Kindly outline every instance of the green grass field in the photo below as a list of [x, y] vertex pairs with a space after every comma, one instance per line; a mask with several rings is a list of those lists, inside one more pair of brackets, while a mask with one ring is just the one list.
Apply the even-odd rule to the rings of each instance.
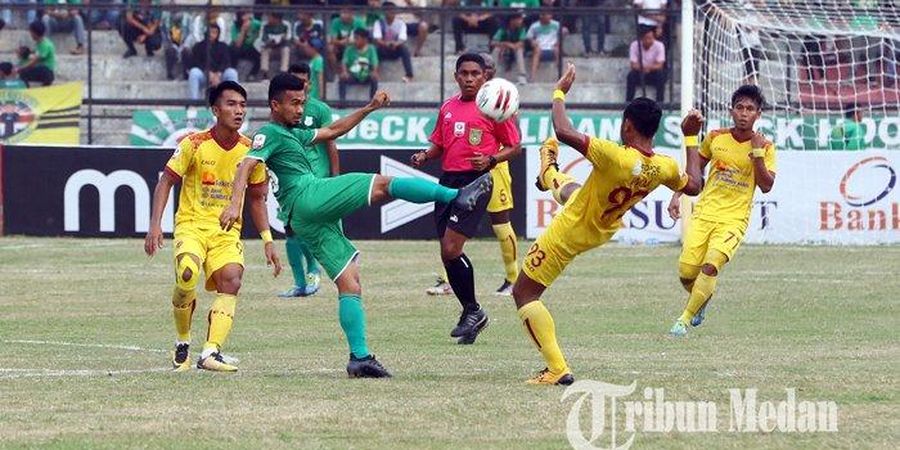
[[[564, 388], [527, 386], [522, 382], [544, 364], [523, 333], [511, 299], [491, 295], [503, 277], [494, 241], [470, 242], [468, 252], [476, 266], [479, 294], [493, 321], [474, 346], [457, 346], [448, 334], [459, 314], [456, 299], [424, 295], [438, 262], [436, 242], [361, 242], [364, 297], [368, 312], [370, 347], [396, 376], [389, 380], [348, 380], [345, 371], [347, 349], [336, 318], [336, 292], [329, 282], [316, 297], [286, 301], [274, 295], [289, 284], [289, 275], [275, 281], [266, 271], [259, 242], [247, 243], [248, 266], [234, 328], [226, 352], [242, 359], [238, 374], [171, 373], [166, 370], [174, 332], [170, 317], [171, 247], [151, 261], [142, 254], [142, 240], [0, 238], [0, 447], [103, 448], [567, 448], [566, 421], [573, 400], [560, 401]], [[900, 440], [900, 247], [744, 247], [723, 274], [706, 323], [681, 341], [664, 336], [686, 299], [676, 277], [677, 247], [609, 247], [596, 250], [576, 261], [544, 298], [556, 321], [559, 337], [577, 378], [627, 385], [636, 380], [639, 394], [647, 386], [665, 388], [667, 400], [708, 400], [720, 404], [718, 433], [637, 433], [633, 448], [895, 448]], [[840, 411], [836, 433], [728, 433], [728, 388], [758, 388], [761, 399], [784, 400], [786, 388], [796, 388], [800, 399], [836, 401]], [[202, 293], [195, 318], [194, 350], [206, 333], [205, 313], [212, 296]], [[610, 445], [606, 434], [595, 442], [597, 448]]]

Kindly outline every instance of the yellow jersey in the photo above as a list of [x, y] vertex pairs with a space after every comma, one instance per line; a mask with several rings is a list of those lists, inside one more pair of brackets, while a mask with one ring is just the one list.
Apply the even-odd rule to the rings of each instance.
[[[182, 140], [165, 166], [166, 172], [182, 181], [176, 218], [176, 226], [180, 227], [184, 226], [202, 228], [219, 227], [219, 215], [231, 202], [233, 181], [239, 164], [250, 149], [251, 140], [241, 134], [237, 142], [231, 149], [224, 149], [214, 138], [211, 130], [191, 134]], [[258, 185], [268, 181], [264, 164], [258, 164], [251, 173], [249, 184]], [[239, 233], [241, 220], [234, 224]]]
[[621, 227], [623, 215], [631, 208], [661, 184], [679, 192], [688, 183], [688, 176], [682, 173], [676, 161], [668, 156], [657, 154], [648, 156], [633, 148], [610, 141], [591, 137], [585, 157], [594, 166], [586, 181], [576, 196], [569, 200], [560, 214], [578, 234], [590, 234], [608, 232], [613, 232]]
[[[751, 141], [739, 142], [735, 140], [729, 129], [719, 129], [709, 133], [702, 142], [699, 154], [710, 161], [710, 168], [706, 183], [694, 208], [695, 217], [719, 223], [748, 223], [752, 208], [752, 202], [756, 186], [752, 161], [750, 155], [752, 148]], [[766, 141], [764, 163], [767, 169], [772, 172], [776, 172], [776, 151], [773, 143]]]

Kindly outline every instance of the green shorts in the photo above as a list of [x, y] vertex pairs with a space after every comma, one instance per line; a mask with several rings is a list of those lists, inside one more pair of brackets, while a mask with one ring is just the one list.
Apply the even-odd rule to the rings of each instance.
[[331, 178], [312, 179], [292, 201], [290, 225], [296, 235], [306, 243], [332, 280], [336, 280], [349, 265], [359, 252], [343, 233], [340, 221], [344, 217], [361, 208], [369, 205], [375, 174], [351, 173]]

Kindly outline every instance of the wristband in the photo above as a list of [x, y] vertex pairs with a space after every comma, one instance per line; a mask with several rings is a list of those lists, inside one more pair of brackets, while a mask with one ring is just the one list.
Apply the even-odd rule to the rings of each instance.
[[687, 147], [695, 147], [699, 145], [699, 139], [697, 135], [692, 135], [694, 136], [686, 136], [683, 138], [683, 142], [686, 148]]
[[753, 157], [756, 158], [763, 158], [765, 155], [765, 149], [763, 148], [753, 148], [751, 152]]
[[557, 100], [565, 101], [566, 95], [562, 90], [558, 89], [557, 89], [553, 91], [552, 98], [553, 100]]
[[260, 236], [264, 242], [265, 243], [269, 243], [273, 242], [272, 232], [268, 229], [265, 230], [260, 232]]

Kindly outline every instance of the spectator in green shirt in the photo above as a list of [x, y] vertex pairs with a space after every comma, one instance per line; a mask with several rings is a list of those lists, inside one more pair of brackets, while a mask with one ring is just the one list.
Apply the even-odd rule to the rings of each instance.
[[292, 29], [291, 25], [288, 21], [284, 20], [282, 14], [278, 13], [273, 13], [268, 16], [267, 22], [262, 27], [258, 45], [261, 49], [261, 66], [264, 79], [269, 77], [270, 52], [277, 51], [280, 55], [280, 72], [287, 72], [289, 67], [290, 52], [292, 40], [291, 33]]
[[378, 70], [379, 60], [375, 47], [369, 44], [369, 32], [364, 29], [356, 29], [354, 33], [354, 45], [347, 48], [343, 55], [339, 88], [339, 97], [342, 102], [346, 99], [346, 93], [348, 85], [369, 85], [370, 98], [374, 96], [378, 88]]
[[2, 62], [0, 65], [0, 89], [23, 89], [27, 87], [25, 82], [15, 77], [13, 64], [9, 62]]
[[289, 73], [300, 73], [297, 68], [307, 66], [306, 70], [301, 73], [309, 74], [307, 93], [310, 98], [314, 98], [320, 100], [324, 97], [322, 89], [324, 85], [324, 58], [318, 53], [317, 49], [308, 43], [302, 44], [298, 44], [298, 49], [303, 58], [308, 59], [308, 63], [302, 61], [299, 65], [295, 64], [291, 66]]
[[504, 64], [508, 72], [514, 59], [518, 73], [518, 84], [523, 85], [527, 83], [524, 58], [525, 44], [527, 42], [526, 31], [524, 27], [524, 22], [525, 16], [524, 12], [519, 11], [510, 17], [506, 26], [498, 30], [494, 35], [491, 44], [494, 60]]
[[845, 117], [843, 121], [836, 125], [831, 134], [830, 147], [833, 150], [863, 150], [865, 147], [864, 137], [866, 132], [861, 125], [862, 113], [855, 105], [845, 105]]
[[345, 49], [353, 45], [353, 34], [356, 29], [365, 29], [365, 24], [363, 20], [358, 17], [354, 16], [351, 9], [345, 7], [340, 10], [339, 16], [333, 19], [330, 24], [328, 35], [328, 54], [327, 54], [329, 66], [333, 68], [338, 66], [337, 59], [341, 59]]
[[249, 75], [250, 81], [257, 80], [261, 65], [261, 55], [259, 51], [256, 47], [256, 42], [260, 35], [262, 27], [261, 21], [255, 18], [252, 13], [245, 11], [239, 11], [236, 15], [234, 26], [232, 28], [232, 33], [231, 56], [232, 64], [236, 67], [239, 60], [248, 60], [253, 64]]
[[29, 32], [32, 38], [36, 43], [35, 49], [17, 70], [18, 75], [20, 79], [26, 82], [29, 86], [33, 83], [39, 83], [45, 87], [53, 83], [55, 77], [54, 73], [56, 68], [56, 54], [55, 47], [49, 38], [45, 37], [46, 29], [44, 25], [41, 21], [34, 21], [29, 26]]

